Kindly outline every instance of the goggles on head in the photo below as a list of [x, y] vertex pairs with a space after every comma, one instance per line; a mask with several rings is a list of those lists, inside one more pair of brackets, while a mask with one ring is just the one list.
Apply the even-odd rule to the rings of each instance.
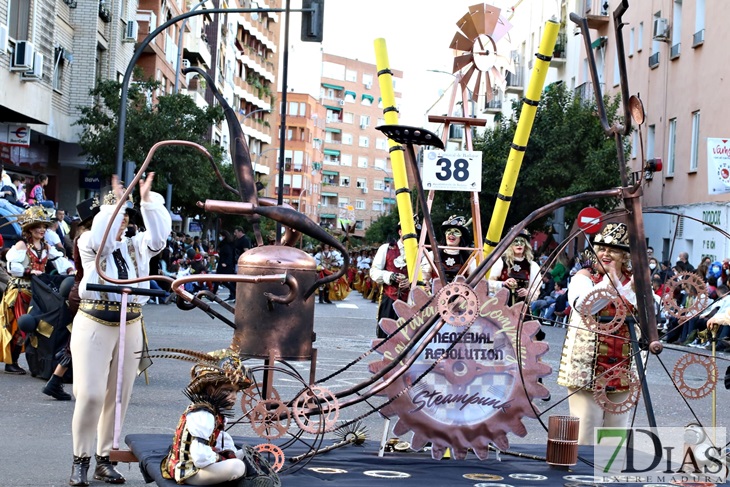
[[462, 236], [462, 232], [458, 229], [454, 228], [450, 228], [445, 231], [445, 235], [447, 236], [452, 235], [456, 237], [460, 237]]
[[512, 245], [515, 246], [521, 246], [526, 247], [527, 245], [527, 241], [523, 238], [517, 238], [513, 241]]

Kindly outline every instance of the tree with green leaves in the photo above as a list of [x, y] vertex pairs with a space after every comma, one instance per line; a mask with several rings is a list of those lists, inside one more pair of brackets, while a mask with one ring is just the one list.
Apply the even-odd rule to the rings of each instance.
[[[185, 140], [202, 145], [211, 153], [228, 183], [235, 187], [235, 178], [230, 164], [220, 164], [224, 152], [220, 146], [210, 143], [206, 138], [211, 126], [223, 120], [223, 110], [218, 106], [198, 107], [190, 96], [183, 94], [159, 95], [156, 104], [152, 104], [152, 93], [160, 88], [160, 83], [152, 80], [134, 82], [129, 89], [127, 118], [123, 159], [135, 163], [135, 171], [140, 168], [150, 149], [155, 143], [166, 140]], [[203, 154], [189, 147], [172, 146], [160, 148], [155, 154], [148, 170], [156, 173], [154, 190], [164, 195], [168, 184], [173, 184], [171, 207], [173, 211], [184, 216], [194, 216], [201, 213], [196, 203], [207, 198], [213, 198], [233, 200], [236, 196], [221, 189], [210, 162]], [[80, 108], [82, 117], [75, 123], [83, 128], [79, 143], [94, 173], [108, 179], [115, 170], [117, 149], [118, 114], [121, 103], [121, 83], [111, 80], [100, 80], [90, 93], [96, 102], [91, 106]]]
[[[559, 198], [585, 192], [606, 189], [620, 185], [619, 170], [614, 140], [606, 137], [596, 113], [595, 102], [577, 98], [561, 84], [544, 91], [538, 107], [535, 121], [524, 157], [505, 225], [505, 230], [522, 220], [533, 211]], [[489, 224], [506, 165], [522, 105], [516, 107], [511, 118], [502, 120], [475, 141], [475, 149], [483, 152], [482, 190], [479, 197], [482, 226], [485, 232]], [[432, 212], [433, 222], [437, 226], [452, 214], [470, 214], [470, 193], [442, 192], [437, 194]], [[598, 200], [573, 204], [566, 208], [566, 221], [574, 220], [581, 208], [591, 204], [605, 212], [619, 204], [618, 200]], [[609, 122], [616, 120], [619, 98], [605, 101]], [[539, 230], [544, 220], [530, 226]]]

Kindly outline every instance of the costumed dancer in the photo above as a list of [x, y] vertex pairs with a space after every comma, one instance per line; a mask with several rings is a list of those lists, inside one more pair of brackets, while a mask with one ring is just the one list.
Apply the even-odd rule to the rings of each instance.
[[[387, 338], [385, 332], [380, 328], [379, 323], [384, 318], [399, 319], [393, 307], [393, 303], [398, 300], [407, 301], [410, 287], [409, 272], [407, 268], [405, 250], [400, 223], [397, 224], [398, 240], [393, 240], [380, 246], [373, 259], [370, 271], [370, 277], [375, 284], [380, 285], [379, 302], [377, 317], [376, 334], [377, 338]], [[424, 275], [428, 272], [429, 267], [426, 259], [424, 258], [420, 269]]]
[[367, 280], [372, 262], [372, 260], [367, 249], [362, 249], [357, 260], [357, 269], [356, 278], [354, 284], [355, 289], [365, 295]]
[[588, 297], [592, 295], [590, 313], [597, 319], [611, 320], [616, 314], [616, 305], [610, 300], [593, 294], [598, 290], [609, 290], [618, 295], [630, 313], [636, 301], [630, 269], [628, 228], [624, 224], [609, 223], [593, 240], [595, 259], [593, 269], [580, 269], [572, 278], [568, 287], [568, 299], [573, 311], [563, 347], [557, 383], [568, 388], [570, 413], [580, 419], [579, 444], [592, 444], [595, 427], [627, 427], [631, 411], [621, 414], [613, 414], [605, 411], [594, 399], [595, 381], [609, 370], [618, 370], [627, 372], [623, 378], [613, 378], [605, 387], [611, 402], [617, 403], [627, 399], [630, 393], [627, 379], [633, 366], [629, 328], [626, 322], [613, 334], [596, 333], [589, 330], [582, 315], [579, 311]]
[[[116, 201], [123, 196], [124, 190], [116, 176], [112, 177], [113, 193], [104, 200], [90, 230], [80, 236], [77, 243], [84, 273], [79, 290], [81, 301], [73, 325], [71, 340], [71, 350], [74, 362], [73, 391], [76, 401], [72, 422], [73, 464], [69, 485], [84, 486], [89, 484], [87, 477], [91, 453], [96, 452], [95, 479], [111, 483], [124, 483], [125, 479], [110, 462], [109, 455], [113, 445], [115, 414], [115, 394], [117, 377], [121, 294], [86, 290], [88, 283], [103, 284], [95, 265], [96, 256], [100, 253], [100, 265], [104, 273], [112, 278], [124, 279], [148, 276], [150, 258], [164, 250], [171, 227], [171, 217], [164, 204], [164, 197], [150, 191], [155, 173], [149, 173], [146, 179], [140, 182], [141, 212], [146, 230], [131, 237], [124, 237], [130, 217], [126, 212], [121, 212], [112, 220]], [[126, 312], [126, 327], [120, 422], [123, 423], [140, 359], [138, 352], [143, 349], [144, 336], [141, 307], [149, 297], [130, 294]], [[109, 235], [102, 248], [102, 240], [106, 227], [112, 221]], [[131, 287], [149, 288], [148, 282], [142, 282]]]
[[511, 306], [521, 302], [530, 302], [538, 296], [541, 279], [539, 264], [534, 261], [533, 252], [529, 244], [531, 235], [524, 229], [513, 241], [501, 258], [495, 262], [490, 271], [489, 283], [492, 293], [504, 287], [509, 288], [510, 294], [507, 305]]
[[31, 276], [43, 274], [47, 263], [51, 262], [59, 274], [73, 274], [74, 270], [70, 262], [54, 247], [49, 245], [43, 237], [50, 223], [50, 216], [42, 206], [35, 206], [24, 211], [18, 219], [22, 232], [22, 238], [6, 252], [7, 270], [11, 277], [0, 304], [0, 357], [5, 364], [5, 373], [19, 375], [27, 374], [25, 370], [18, 365], [18, 359], [24, 350], [25, 334], [18, 326], [17, 319], [26, 313], [32, 297], [31, 290]]
[[225, 430], [227, 419], [233, 415], [233, 410], [238, 392], [250, 386], [252, 382], [238, 356], [229, 351], [221, 359], [209, 354], [196, 354], [203, 360], [191, 368], [191, 381], [184, 391], [191, 403], [180, 417], [170, 451], [161, 464], [161, 472], [163, 477], [184, 485], [213, 485], [241, 478], [246, 474], [245, 449], [237, 448], [231, 437]]
[[[463, 247], [470, 246], [471, 236], [466, 218], [462, 216], [453, 215], [441, 224], [444, 234], [445, 248], [439, 247], [440, 257], [443, 264], [446, 275], [447, 282], [452, 282], [467, 262], [469, 262], [469, 267], [463, 275], [467, 275], [476, 268], [476, 263], [474, 259], [469, 260], [472, 251], [455, 249], [454, 247]], [[437, 276], [429, 264], [428, 269], [425, 275], [434, 278]], [[428, 253], [432, 256], [432, 251]]]
[[[334, 273], [343, 264], [343, 260], [341, 254], [335, 250], [332, 250], [329, 245], [323, 243], [321, 250], [314, 256], [320, 280], [321, 279]], [[331, 283], [323, 284], [319, 289], [319, 303], [325, 303], [332, 304], [331, 297]]]
[[[81, 220], [78, 224], [77, 233], [73, 242], [73, 260], [76, 271], [74, 278], [74, 282], [68, 297], [69, 322], [72, 322], [78, 310], [80, 303], [79, 290], [79, 286], [84, 274], [78, 247], [78, 239], [81, 234], [90, 229], [94, 217], [99, 211], [99, 203], [98, 198], [94, 197], [83, 201], [77, 205], [77, 212]], [[62, 356], [52, 375], [42, 390], [43, 393], [61, 401], [71, 400], [71, 395], [64, 391], [63, 382], [63, 378], [71, 364], [70, 342]]]

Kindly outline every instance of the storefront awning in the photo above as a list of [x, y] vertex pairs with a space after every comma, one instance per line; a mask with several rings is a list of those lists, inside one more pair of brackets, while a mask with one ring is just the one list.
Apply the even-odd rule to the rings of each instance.
[[330, 127], [326, 127], [325, 130], [326, 132], [337, 133], [341, 133], [342, 131], [341, 129], [337, 128]]
[[328, 170], [323, 170], [322, 173], [323, 175], [334, 176], [338, 176], [340, 172]]
[[334, 106], [326, 105], [325, 106], [328, 110], [337, 111], [337, 112], [342, 111], [342, 108], [338, 106]]
[[338, 197], [338, 195], [337, 193], [327, 192], [320, 192], [321, 196], [328, 197]]
[[374, 97], [371, 95], [367, 94], [363, 94], [361, 98], [363, 99], [361, 100], [368, 100], [371, 104], [374, 100]]
[[319, 216], [323, 219], [332, 219], [336, 218], [336, 215], [334, 214], [322, 214]]
[[340, 91], [344, 90], [344, 87], [343, 86], [326, 83], [322, 83], [322, 86], [326, 88], [330, 88], [331, 89]]
[[336, 156], [340, 156], [340, 151], [338, 150], [328, 149], [324, 149], [324, 154], [327, 155]]

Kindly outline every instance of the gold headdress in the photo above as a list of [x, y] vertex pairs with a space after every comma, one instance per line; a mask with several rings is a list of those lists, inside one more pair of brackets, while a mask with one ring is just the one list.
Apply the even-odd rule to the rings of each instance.
[[18, 221], [23, 231], [28, 231], [37, 226], [42, 225], [50, 226], [51, 220], [50, 214], [43, 206], [32, 206], [27, 209], [18, 217]]
[[622, 223], [610, 223], [605, 226], [603, 230], [594, 237], [593, 242], [594, 245], [602, 245], [615, 248], [626, 251], [630, 251], [629, 242], [628, 227]]

